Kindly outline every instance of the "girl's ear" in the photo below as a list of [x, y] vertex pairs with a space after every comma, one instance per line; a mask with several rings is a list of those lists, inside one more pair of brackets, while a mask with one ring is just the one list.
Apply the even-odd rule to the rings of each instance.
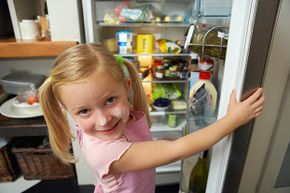
[[129, 90], [130, 89], [132, 84], [132, 80], [130, 79], [126, 79], [124, 85], [125, 83], [125, 87], [128, 92]]

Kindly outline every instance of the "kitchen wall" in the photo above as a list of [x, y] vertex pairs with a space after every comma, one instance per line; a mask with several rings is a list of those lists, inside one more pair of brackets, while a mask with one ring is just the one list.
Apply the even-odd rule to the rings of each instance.
[[28, 71], [32, 73], [38, 73], [47, 75], [49, 73], [50, 69], [52, 66], [55, 58], [53, 57], [49, 57], [51, 58], [32, 58], [6, 59], [0, 59], [0, 78], [1, 78], [15, 70], [21, 70]]

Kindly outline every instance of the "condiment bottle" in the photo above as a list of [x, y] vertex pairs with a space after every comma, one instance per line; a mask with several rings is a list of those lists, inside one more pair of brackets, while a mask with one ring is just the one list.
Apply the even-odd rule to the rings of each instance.
[[[216, 109], [217, 99], [217, 91], [215, 87], [211, 81], [210, 79], [211, 77], [211, 73], [206, 71], [200, 71], [199, 74], [199, 79], [195, 82], [197, 83], [193, 84], [190, 90], [190, 102], [198, 90], [199, 89], [204, 85], [205, 90], [206, 88], [207, 93], [209, 93], [210, 97], [210, 104], [211, 114], [213, 114], [214, 113]], [[205, 105], [207, 104], [202, 104]]]
[[208, 57], [201, 57], [199, 62], [198, 65], [199, 69], [202, 71], [212, 71], [214, 67], [214, 60], [212, 58]]
[[162, 65], [162, 61], [160, 60], [154, 60], [155, 72], [155, 74], [154, 74], [157, 79], [162, 79], [164, 75], [164, 66]]

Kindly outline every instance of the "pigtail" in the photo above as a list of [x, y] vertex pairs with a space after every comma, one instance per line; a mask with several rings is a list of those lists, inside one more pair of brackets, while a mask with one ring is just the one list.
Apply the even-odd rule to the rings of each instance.
[[71, 136], [69, 124], [65, 113], [55, 95], [51, 82], [51, 78], [48, 78], [42, 85], [39, 90], [39, 100], [44, 116], [46, 122], [48, 127], [48, 131], [50, 144], [53, 151], [56, 156], [66, 163], [71, 163], [75, 162], [74, 158], [70, 152], [72, 134]]
[[146, 99], [146, 97], [143, 85], [136, 68], [133, 64], [126, 60], [124, 60], [124, 66], [125, 64], [127, 68], [131, 79], [132, 81], [133, 99], [132, 103], [134, 107], [134, 110], [139, 111], [143, 111], [145, 114], [146, 115], [149, 126], [151, 127], [151, 123], [148, 109]]

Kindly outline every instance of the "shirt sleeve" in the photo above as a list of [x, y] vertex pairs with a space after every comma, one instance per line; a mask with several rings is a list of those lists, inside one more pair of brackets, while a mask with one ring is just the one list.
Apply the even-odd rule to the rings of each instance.
[[91, 143], [87, 148], [85, 155], [89, 164], [97, 174], [100, 179], [101, 179], [108, 174], [110, 166], [113, 162], [119, 160], [123, 154], [127, 151], [132, 144], [132, 142], [127, 141], [125, 137], [123, 137], [116, 141], [98, 141], [98, 140], [91, 142]]

